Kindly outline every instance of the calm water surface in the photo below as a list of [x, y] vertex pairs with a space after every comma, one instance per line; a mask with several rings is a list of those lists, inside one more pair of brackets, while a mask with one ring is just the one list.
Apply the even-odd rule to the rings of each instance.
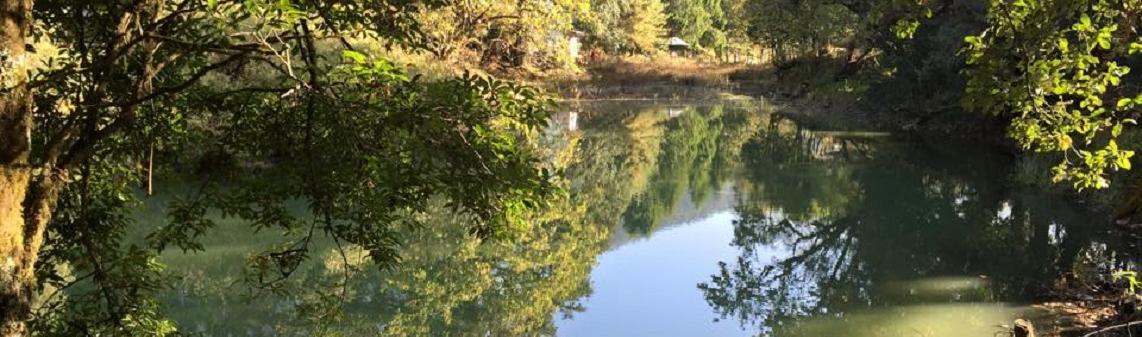
[[[562, 172], [570, 193], [514, 242], [480, 242], [463, 233], [463, 215], [427, 214], [427, 228], [405, 230], [402, 262], [383, 271], [368, 263], [361, 249], [320, 242], [311, 250], [310, 259], [277, 294], [250, 287], [244, 266], [251, 255], [283, 244], [281, 233], [252, 233], [243, 224], [223, 221], [202, 254], [169, 253], [163, 258], [182, 282], [163, 300], [184, 331], [205, 336], [305, 336], [321, 334], [359, 336], [991, 336], [1019, 316], [1049, 322], [1027, 304], [1042, 287], [1088, 259], [1110, 253], [1100, 219], [1065, 200], [1011, 183], [1016, 171], [1009, 158], [972, 145], [900, 140], [884, 134], [813, 131], [766, 113], [766, 107], [753, 104], [668, 105], [611, 103], [573, 107], [556, 117], [544, 138], [550, 162]], [[148, 223], [162, 223], [158, 201], [140, 215]]]

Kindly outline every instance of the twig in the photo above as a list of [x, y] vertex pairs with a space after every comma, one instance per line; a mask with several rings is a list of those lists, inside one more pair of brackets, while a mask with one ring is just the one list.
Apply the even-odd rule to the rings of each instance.
[[1134, 321], [1132, 322], [1106, 327], [1097, 331], [1092, 332], [1082, 336], [1083, 337], [1089, 337], [1093, 336], [1112, 330], [1129, 327], [1135, 325], [1142, 324], [1142, 321]]

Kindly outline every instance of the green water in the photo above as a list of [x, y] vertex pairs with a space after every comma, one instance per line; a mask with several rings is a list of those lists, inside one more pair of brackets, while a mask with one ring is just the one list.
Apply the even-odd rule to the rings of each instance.
[[[887, 134], [812, 131], [771, 115], [765, 105], [736, 103], [692, 105], [610, 103], [573, 106], [556, 117], [544, 136], [548, 159], [559, 171], [570, 192], [511, 241], [480, 242], [466, 234], [464, 217], [443, 212], [421, 216], [433, 226], [404, 229], [401, 262], [384, 271], [366, 262], [363, 251], [327, 240], [313, 242], [309, 258], [276, 293], [251, 288], [243, 269], [251, 255], [282, 245], [282, 233], [255, 233], [236, 220], [222, 219], [200, 254], [166, 253], [163, 259], [180, 281], [162, 300], [184, 332], [206, 336], [379, 336], [990, 336], [1019, 316], [1047, 323], [1051, 319], [1027, 304], [1064, 273], [1091, 265], [1114, 251], [1115, 243], [1098, 214], [1090, 214], [1068, 200], [1011, 183], [1017, 169], [1010, 158], [985, 147], [946, 141], [902, 140]], [[139, 216], [146, 227], [162, 224], [162, 197], [152, 200]]]

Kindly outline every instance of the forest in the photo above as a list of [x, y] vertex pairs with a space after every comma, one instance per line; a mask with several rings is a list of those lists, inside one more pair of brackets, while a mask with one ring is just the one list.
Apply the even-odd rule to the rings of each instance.
[[[1142, 138], [1137, 127], [1142, 105], [1142, 61], [1142, 0], [0, 0], [0, 336], [678, 336], [699, 335], [770, 336], [963, 336], [1126, 336], [1141, 332], [1142, 176], [1131, 167]], [[691, 274], [613, 267], [625, 253], [640, 252], [637, 267], [671, 266]], [[646, 321], [598, 318], [599, 312], [653, 313]], [[702, 234], [675, 243], [672, 234], [698, 228]]]

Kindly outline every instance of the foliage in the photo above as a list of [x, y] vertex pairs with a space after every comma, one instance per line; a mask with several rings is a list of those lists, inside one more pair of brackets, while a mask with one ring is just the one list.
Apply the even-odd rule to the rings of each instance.
[[1009, 135], [1025, 148], [1036, 152], [1062, 154], [1062, 161], [1053, 168], [1055, 181], [1071, 180], [1076, 188], [1105, 188], [1109, 185], [1108, 174], [1113, 171], [1130, 169], [1133, 150], [1119, 148], [1116, 140], [1126, 127], [1136, 124], [1134, 117], [1142, 103], [1142, 95], [1132, 86], [1120, 86], [1127, 78], [1134, 55], [1142, 50], [1142, 43], [1135, 28], [1137, 19], [1142, 13], [1142, 2], [1136, 1], [992, 1], [987, 30], [966, 38], [969, 82], [965, 99], [970, 107], [990, 113], [1011, 115]]
[[669, 17], [667, 24], [670, 34], [680, 38], [695, 47], [714, 51], [720, 55], [725, 56], [756, 45], [755, 41], [748, 41], [746, 32], [750, 31], [750, 18], [763, 14], [750, 12], [746, 0], [707, 0], [693, 1], [675, 0], [667, 2], [667, 13]]
[[663, 2], [659, 0], [597, 0], [591, 2], [592, 10], [590, 15], [582, 19], [582, 25], [589, 35], [588, 42], [609, 52], [626, 52], [648, 54], [654, 54], [664, 49], [666, 33], [666, 16]]
[[[397, 226], [430, 227], [422, 218], [432, 200], [445, 200], [447, 208], [470, 218], [456, 229], [480, 239], [508, 239], [534, 231], [528, 213], [543, 208], [558, 189], [542, 162], [537, 139], [554, 104], [538, 89], [482, 76], [468, 75], [429, 81], [408, 74], [398, 66], [358, 51], [349, 40], [365, 40], [411, 48], [425, 47], [432, 41], [415, 15], [417, 9], [444, 6], [438, 1], [327, 2], [323, 1], [34, 1], [35, 37], [44, 54], [31, 59], [5, 60], [5, 90], [26, 86], [33, 96], [30, 160], [37, 168], [30, 186], [2, 186], [33, 190], [30, 207], [50, 206], [44, 246], [27, 248], [40, 255], [35, 282], [44, 288], [62, 289], [57, 297], [46, 294], [31, 325], [39, 335], [167, 335], [175, 331], [152, 296], [172, 284], [156, 257], [169, 248], [193, 251], [204, 249], [198, 239], [219, 228], [210, 214], [217, 213], [255, 229], [278, 234], [279, 245], [250, 256], [246, 280], [258, 289], [277, 290], [310, 255], [311, 242], [323, 238], [360, 247], [377, 266], [390, 267], [400, 259]], [[171, 204], [170, 223], [140, 241], [123, 239], [134, 221], [128, 210], [137, 204], [139, 183], [154, 184], [153, 175], [199, 175], [192, 194]], [[7, 77], [9, 69], [27, 69], [28, 82]], [[7, 64], [35, 60], [29, 67]]]
[[857, 25], [857, 15], [845, 7], [830, 1], [792, 1], [753, 0], [748, 2], [747, 9], [751, 14], [748, 18], [748, 35], [762, 44], [772, 49], [775, 54], [777, 62], [781, 63], [799, 56], [811, 55], [831, 44], [839, 44], [848, 39], [852, 39]]
[[610, 52], [618, 52], [631, 48], [626, 45], [629, 41], [629, 32], [615, 28], [622, 27], [624, 22], [633, 12], [631, 1], [615, 0], [596, 0], [591, 2], [591, 10], [590, 15], [582, 18], [580, 25], [589, 35], [588, 44]]
[[691, 44], [695, 46], [700, 46], [707, 33], [713, 31], [715, 18], [721, 17], [720, 7], [712, 6], [718, 2], [705, 0], [695, 1], [672, 0], [667, 3], [667, 11], [669, 15], [668, 21], [672, 36], [679, 37]]
[[1117, 271], [1112, 274], [1112, 279], [1116, 281], [1121, 280], [1125, 280], [1127, 285], [1126, 292], [1129, 295], [1134, 295], [1140, 283], [1137, 278], [1137, 273], [1133, 271], [1129, 271], [1121, 270], [1122, 271]]
[[666, 16], [664, 13], [664, 3], [660, 0], [631, 0], [632, 13], [624, 20], [623, 30], [629, 32], [629, 41], [634, 50], [645, 53], [653, 53], [662, 49], [666, 35]]
[[562, 68], [572, 66], [575, 62], [568, 57], [566, 37], [570, 36], [575, 18], [588, 16], [591, 11], [590, 5], [586, 0], [526, 1], [467, 0], [463, 1], [448, 1], [442, 6], [421, 6], [416, 13], [417, 22], [421, 22], [428, 38], [428, 50], [441, 59], [449, 59], [453, 57], [479, 59], [482, 67], [518, 67], [528, 65], [550, 68]]

